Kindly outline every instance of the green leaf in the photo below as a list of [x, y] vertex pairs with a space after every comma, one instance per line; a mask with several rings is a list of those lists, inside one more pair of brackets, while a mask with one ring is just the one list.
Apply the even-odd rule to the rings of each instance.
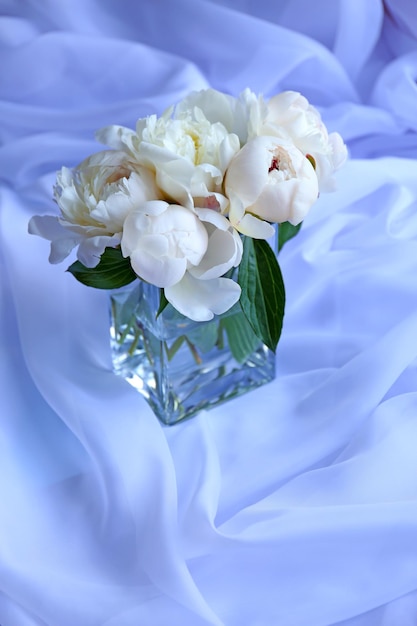
[[243, 312], [239, 311], [238, 313], [225, 317], [220, 321], [227, 334], [228, 344], [233, 356], [238, 363], [244, 363], [247, 359], [254, 351], [259, 344], [260, 340], [254, 332]]
[[191, 343], [202, 352], [205, 353], [209, 352], [217, 343], [219, 330], [217, 321], [210, 322], [198, 323], [193, 330], [187, 332], [187, 336]]
[[165, 295], [164, 289], [162, 287], [160, 290], [160, 301], [158, 310], [156, 314], [156, 318], [160, 317], [159, 316], [164, 310], [169, 303]]
[[299, 231], [302, 225], [302, 222], [295, 226], [294, 226], [288, 222], [284, 222], [278, 225], [278, 252], [281, 250], [285, 243], [294, 237]]
[[242, 290], [240, 301], [242, 309], [250, 325], [255, 333], [271, 350], [275, 352], [282, 329], [285, 305], [285, 291], [283, 279], [277, 259], [269, 244], [264, 240], [245, 237], [244, 241], [242, 262], [239, 267], [238, 281]]
[[85, 266], [79, 261], [74, 262], [67, 270], [79, 281], [88, 286], [101, 289], [115, 289], [126, 285], [134, 281], [137, 277], [131, 266], [129, 258], [123, 258], [120, 248], [113, 248], [107, 247], [101, 257], [99, 264], [93, 268], [89, 268]]

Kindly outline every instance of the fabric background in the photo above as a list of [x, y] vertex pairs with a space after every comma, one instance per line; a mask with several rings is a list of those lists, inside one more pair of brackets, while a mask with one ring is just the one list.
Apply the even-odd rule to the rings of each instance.
[[[275, 0], [0, 0], [0, 425], [0, 625], [9, 626], [416, 626], [417, 617], [417, 14], [412, 0]], [[137, 392], [110, 372], [107, 294], [78, 284], [63, 266], [48, 265], [48, 242], [26, 234], [30, 216], [56, 212], [51, 191], [56, 171], [63, 165], [72, 166], [101, 148], [94, 140], [94, 131], [105, 124], [134, 125], [137, 118], [162, 110], [193, 90], [209, 86], [237, 95], [246, 86], [269, 97], [286, 88], [300, 91], [318, 106], [329, 129], [339, 131], [349, 146], [350, 161], [338, 174], [338, 191], [321, 196], [298, 235], [281, 253], [288, 298], [284, 330], [277, 354], [277, 378], [273, 383], [176, 427], [162, 427]]]

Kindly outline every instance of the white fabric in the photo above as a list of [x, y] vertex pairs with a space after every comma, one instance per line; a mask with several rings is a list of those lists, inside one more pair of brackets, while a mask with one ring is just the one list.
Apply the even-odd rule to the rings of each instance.
[[[417, 15], [411, 0], [284, 0], [263, 3], [256, 0], [0, 0], [0, 393], [0, 624], [9, 626], [416, 626], [417, 618]], [[284, 248], [281, 259], [288, 297], [284, 331], [277, 355], [277, 379], [273, 383], [176, 427], [162, 427], [136, 390], [111, 373], [108, 337], [107, 294], [78, 284], [63, 265], [48, 265], [48, 242], [27, 234], [27, 222], [33, 214], [56, 212], [51, 190], [56, 169], [73, 165], [100, 148], [94, 140], [94, 130], [108, 124], [134, 125], [137, 118], [162, 110], [191, 90], [209, 86], [237, 95], [246, 86], [269, 97], [284, 89], [298, 89], [319, 107], [330, 130], [338, 130], [348, 143], [351, 159], [338, 176], [338, 191], [320, 197], [297, 237]]]

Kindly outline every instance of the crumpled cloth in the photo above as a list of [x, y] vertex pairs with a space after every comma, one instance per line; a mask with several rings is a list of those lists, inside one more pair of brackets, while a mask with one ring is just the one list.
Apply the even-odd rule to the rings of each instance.
[[[0, 416], [0, 624], [10, 626], [413, 626], [417, 625], [417, 12], [410, 0], [283, 0], [265, 3], [248, 0], [21, 0], [0, 0]], [[337, 191], [320, 197], [296, 238], [287, 244], [280, 257], [288, 298], [284, 329], [277, 353], [277, 379], [268, 385], [174, 427], [162, 427], [140, 394], [111, 372], [106, 293], [78, 284], [63, 265], [48, 265], [48, 243], [26, 233], [30, 216], [56, 212], [51, 191], [57, 169], [73, 165], [100, 148], [93, 131], [107, 124], [134, 125], [137, 118], [160, 112], [192, 90], [209, 86], [236, 95], [247, 87], [268, 97], [288, 88], [302, 92], [320, 110], [329, 130], [342, 133], [351, 157], [337, 176]]]

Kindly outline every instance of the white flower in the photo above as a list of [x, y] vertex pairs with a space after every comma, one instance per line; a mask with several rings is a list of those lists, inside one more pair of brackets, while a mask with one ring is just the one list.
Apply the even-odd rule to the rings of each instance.
[[228, 310], [239, 300], [241, 291], [240, 286], [232, 279], [223, 277], [223, 275], [233, 268], [238, 266], [241, 260], [243, 248], [241, 238], [237, 232], [231, 225], [228, 219], [210, 209], [201, 209], [196, 212], [207, 230], [208, 238], [207, 251], [198, 265], [189, 267], [183, 279], [177, 284], [165, 289], [166, 298], [176, 309], [189, 318], [196, 321], [206, 321], [212, 319], [215, 314], [221, 314]]
[[230, 202], [229, 218], [233, 226], [243, 234], [256, 238], [267, 238], [273, 235], [273, 228], [269, 222], [280, 223], [288, 221], [295, 226], [301, 222], [318, 196], [318, 180], [314, 169], [309, 160], [289, 141], [277, 137], [261, 136], [249, 141], [233, 159], [226, 175], [225, 186]]
[[241, 260], [243, 247], [240, 236], [232, 226], [227, 218], [210, 209], [199, 209], [197, 213], [205, 227], [208, 235], [207, 251], [197, 266], [190, 266], [180, 282], [165, 289], [165, 295], [167, 299], [176, 309], [189, 318], [196, 321], [206, 321], [212, 319], [215, 314], [221, 314], [228, 310], [239, 300], [241, 291], [240, 287], [233, 279], [222, 277], [231, 269], [238, 266]]
[[73, 248], [78, 245], [77, 257], [86, 267], [96, 267], [105, 248], [119, 245], [124, 221], [131, 210], [148, 199], [158, 197], [158, 193], [152, 173], [131, 163], [124, 152], [117, 151], [102, 151], [87, 158], [74, 169], [63, 167], [57, 175], [57, 181], [54, 191], [55, 199], [60, 209], [60, 216], [34, 216], [29, 222], [29, 232], [43, 237], [51, 241], [50, 263], [57, 263], [66, 258]]
[[[164, 148], [167, 155], [173, 155], [177, 157], [182, 157], [194, 165], [207, 164], [213, 165], [223, 173], [233, 155], [240, 147], [236, 136], [228, 132], [224, 125], [218, 121], [209, 122], [199, 107], [195, 107], [191, 110], [186, 110], [180, 113], [176, 113], [174, 117], [170, 117], [171, 109], [158, 118], [154, 115], [138, 121], [136, 127], [136, 132], [141, 142]], [[140, 144], [137, 150], [140, 156]]]
[[208, 241], [207, 231], [194, 212], [184, 207], [177, 205], [171, 205], [164, 201], [148, 201], [129, 213], [124, 223], [121, 244], [122, 253], [125, 257], [129, 256], [132, 267], [137, 275], [144, 280], [159, 287], [167, 287], [179, 282], [184, 275], [188, 267], [198, 265], [206, 252]]
[[197, 106], [190, 110], [182, 110], [173, 117], [174, 109], [168, 109], [159, 119], [155, 114], [137, 121], [136, 132], [124, 127], [116, 126], [107, 127], [98, 132], [96, 136], [101, 141], [117, 149], [125, 150], [131, 158], [155, 173], [157, 185], [170, 201], [186, 207], [205, 206], [206, 198], [216, 193], [220, 210], [228, 203], [221, 193], [223, 176], [232, 158], [240, 148], [238, 137], [234, 133], [229, 133], [221, 122], [210, 123]]
[[221, 277], [228, 271], [239, 264], [242, 256], [242, 245], [240, 237], [225, 217], [211, 209], [199, 209], [197, 214], [191, 210], [178, 205], [171, 205], [163, 201], [145, 202], [141, 207], [131, 212], [125, 220], [121, 245], [123, 256], [128, 256], [135, 273], [144, 280], [164, 289], [168, 301], [179, 311], [191, 319], [198, 321], [212, 319], [213, 315], [224, 312], [236, 303], [240, 296], [240, 287], [233, 280]]
[[347, 155], [347, 149], [342, 139], [338, 133], [329, 134], [318, 110], [310, 104], [306, 98], [297, 92], [291, 91], [285, 91], [273, 97], [267, 102], [268, 112], [260, 134], [278, 136], [284, 138], [290, 138], [299, 149], [312, 160], [315, 165], [321, 191], [331, 191], [334, 187], [333, 173], [345, 162]]
[[176, 114], [181, 114], [188, 110], [192, 110], [196, 107], [201, 110], [208, 121], [212, 123], [219, 122], [231, 133], [236, 134], [239, 138], [240, 144], [244, 145], [248, 140], [259, 134], [268, 113], [268, 109], [262, 97], [257, 95], [247, 88], [236, 97], [212, 89], [191, 92], [176, 108]]

